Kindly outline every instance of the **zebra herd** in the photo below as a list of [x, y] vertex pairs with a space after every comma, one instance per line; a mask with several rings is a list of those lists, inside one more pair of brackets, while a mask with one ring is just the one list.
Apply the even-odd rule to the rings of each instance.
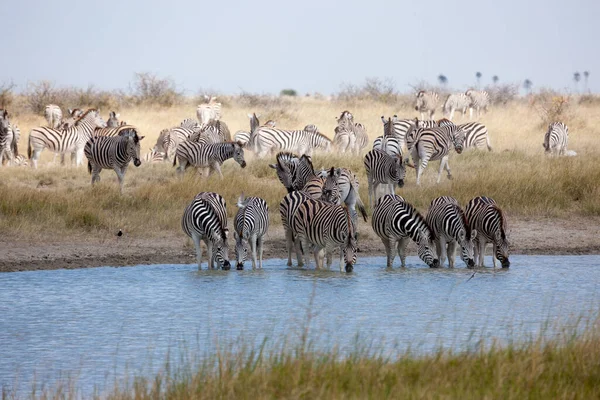
[[[442, 107], [443, 114], [450, 120], [452, 120], [456, 111], [460, 111], [464, 119], [467, 109], [469, 110], [469, 118], [473, 119], [473, 112], [476, 111], [478, 120], [481, 116], [482, 112], [487, 112], [490, 104], [490, 97], [488, 91], [478, 91], [470, 89], [463, 93], [455, 93], [448, 95]], [[415, 110], [421, 113], [421, 119], [434, 119], [434, 115], [438, 105], [440, 96], [437, 92], [421, 90], [416, 93]]]

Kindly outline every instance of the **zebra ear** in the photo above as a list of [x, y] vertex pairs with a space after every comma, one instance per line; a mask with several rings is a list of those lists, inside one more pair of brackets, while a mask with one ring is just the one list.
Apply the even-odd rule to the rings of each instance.
[[381, 116], [381, 119], [384, 124], [385, 124], [386, 121], [384, 116]]
[[240, 208], [244, 207], [244, 201], [245, 197], [243, 191], [242, 194], [239, 196], [237, 204], [237, 207]]
[[248, 113], [247, 115], [249, 119], [252, 119], [253, 118], [253, 114]]
[[277, 165], [275, 164], [269, 164], [269, 167], [273, 169], [277, 169]]
[[477, 230], [473, 229], [471, 231], [470, 240], [474, 240], [476, 238], [477, 234]]

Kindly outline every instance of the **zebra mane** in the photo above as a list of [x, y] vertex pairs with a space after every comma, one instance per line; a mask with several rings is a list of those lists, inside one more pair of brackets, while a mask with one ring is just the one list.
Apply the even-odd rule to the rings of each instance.
[[90, 108], [81, 114], [81, 116], [76, 119], [74, 123], [74, 127], [76, 125], [85, 118], [92, 112], [98, 112], [98, 110], [94, 108]]
[[501, 221], [500, 227], [501, 233], [501, 238], [504, 240], [506, 240], [506, 220], [502, 211], [496, 204], [493, 204], [492, 206], [499, 214]]
[[390, 117], [386, 123], [387, 123], [387, 126], [384, 132], [384, 137], [390, 137], [394, 136], [394, 130], [391, 117]]
[[466, 233], [466, 237], [468, 240], [471, 236], [471, 232], [472, 230], [470, 225], [466, 217], [466, 215], [464, 211], [463, 211], [461, 207], [456, 205], [457, 210], [462, 219], [463, 223], [465, 227]]
[[[421, 231], [429, 236], [428, 239], [431, 240], [435, 240], [436, 238], [431, 228], [428, 224], [426, 220], [420, 212], [411, 204], [405, 201], [404, 200], [404, 204], [408, 207], [410, 213], [419, 220], [420, 220], [423, 226], [424, 227], [418, 230]], [[425, 227], [427, 230], [426, 232], [424, 229]]]

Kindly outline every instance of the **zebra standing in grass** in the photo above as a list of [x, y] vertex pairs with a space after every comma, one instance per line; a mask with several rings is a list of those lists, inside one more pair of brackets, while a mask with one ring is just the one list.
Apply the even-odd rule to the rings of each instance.
[[470, 89], [465, 92], [465, 94], [470, 100], [469, 112], [471, 120], [473, 116], [473, 110], [477, 110], [477, 118], [479, 119], [481, 116], [481, 110], [487, 112], [489, 105], [490, 101], [490, 97], [488, 91], [477, 91]]
[[506, 233], [506, 221], [503, 213], [494, 200], [488, 197], [479, 196], [472, 199], [468, 202], [465, 209], [465, 213], [469, 226], [478, 232], [475, 238], [475, 266], [484, 267], [485, 248], [488, 242], [493, 244], [493, 253], [492, 257], [494, 269], [496, 266], [496, 257], [501, 263], [502, 268], [507, 268], [510, 266], [509, 255], [509, 245]]
[[421, 119], [423, 120], [427, 118], [433, 120], [439, 99], [439, 94], [435, 92], [431, 91], [427, 92], [421, 89], [416, 95], [416, 99], [415, 110], [421, 113]]
[[[398, 120], [396, 115], [386, 120], [384, 116], [380, 116], [383, 123], [384, 133], [383, 135], [378, 137], [374, 140], [373, 147], [374, 150], [380, 150], [392, 156], [402, 156], [402, 147], [404, 143], [404, 137], [400, 138], [396, 133], [395, 128], [395, 124]], [[405, 130], [404, 134], [406, 134]]]
[[204, 241], [207, 247], [208, 259], [208, 268], [213, 269], [216, 260], [217, 267], [227, 270], [230, 270], [229, 253], [227, 240], [228, 236], [226, 203], [223, 197], [216, 193], [210, 192], [199, 192], [189, 205], [185, 208], [182, 219], [182, 228], [184, 232], [188, 236], [193, 240], [197, 256], [198, 269], [201, 269], [202, 255], [201, 241]]
[[157, 152], [154, 148], [150, 148], [148, 154], [147, 152], [144, 156], [144, 162], [149, 164], [152, 163], [159, 163], [163, 162], [165, 158], [165, 154], [162, 152]]
[[240, 144], [233, 142], [229, 142], [210, 144], [203, 144], [190, 141], [185, 141], [177, 146], [176, 155], [173, 161], [173, 166], [176, 166], [177, 160], [179, 160], [178, 172], [182, 175], [189, 166], [195, 166], [198, 170], [203, 167], [203, 176], [209, 176], [212, 171], [217, 171], [222, 180], [221, 164], [228, 159], [232, 158], [243, 168], [247, 167], [244, 158], [244, 150]]
[[445, 102], [443, 106], [443, 111], [446, 116], [452, 121], [454, 114], [457, 110], [461, 112], [464, 119], [467, 111], [470, 107], [471, 103], [471, 99], [464, 93], [455, 93], [449, 95]]
[[106, 126], [97, 109], [89, 109], [78, 119], [72, 127], [64, 130], [58, 130], [46, 127], [41, 127], [35, 128], [30, 132], [28, 140], [28, 156], [32, 163], [32, 167], [37, 168], [37, 162], [40, 154], [44, 148], [48, 148], [52, 152], [62, 154], [71, 153], [72, 161], [75, 157], [77, 166], [82, 164], [83, 153], [85, 144], [92, 136], [96, 128]]
[[340, 206], [309, 198], [305, 200], [298, 208], [294, 216], [292, 228], [294, 235], [302, 245], [303, 249], [313, 248], [317, 270], [323, 268], [324, 264], [325, 253], [327, 252], [327, 268], [331, 266], [331, 251], [336, 247], [340, 249], [340, 272], [352, 272], [356, 260], [357, 244], [354, 225], [347, 210]]
[[429, 267], [438, 268], [440, 264], [433, 251], [433, 234], [425, 219], [421, 215], [412, 205], [408, 203], [400, 196], [393, 194], [387, 194], [378, 201], [372, 216], [372, 227], [374, 231], [381, 239], [386, 251], [387, 261], [387, 268], [392, 268], [394, 257], [395, 259], [396, 249], [400, 258], [402, 268], [406, 266], [406, 257], [405, 253], [408, 242], [411, 239], [418, 244], [418, 255]]
[[57, 129], [59, 127], [63, 116], [62, 111], [58, 105], [50, 104], [45, 106], [45, 118], [48, 123], [48, 126], [53, 129]]
[[295, 190], [300, 190], [306, 182], [304, 182], [300, 188], [294, 187], [294, 182], [296, 175], [296, 169], [301, 158], [291, 152], [281, 152], [276, 155], [276, 164], [269, 164], [269, 168], [275, 169], [279, 180], [289, 193]]
[[196, 112], [197, 113], [197, 117], [201, 125], [207, 124], [212, 120], [219, 120], [221, 117], [221, 103], [217, 102], [216, 97], [212, 97], [204, 96], [208, 101], [207, 103], [198, 105]]
[[119, 118], [119, 114], [115, 113], [114, 111], [110, 111], [109, 115], [109, 119], [107, 121], [107, 128], [114, 128], [119, 126], [120, 124], [118, 118]]
[[0, 109], [0, 166], [3, 166], [4, 157], [8, 158], [9, 166], [12, 162], [13, 158], [12, 145], [14, 137], [9, 118], [8, 110]]
[[231, 135], [229, 129], [226, 124], [222, 121], [215, 121], [213, 120], [201, 127], [202, 128], [189, 137], [189, 140], [196, 141], [202, 136], [206, 137], [208, 143], [218, 143], [227, 141], [231, 141]]
[[469, 268], [475, 267], [474, 256], [474, 240], [477, 234], [476, 230], [471, 228], [467, 221], [465, 214], [455, 198], [447, 196], [442, 196], [432, 200], [426, 217], [426, 221], [432, 232], [441, 267], [444, 265], [446, 256], [448, 257], [449, 267], [454, 269], [456, 247], [461, 246], [461, 258]]
[[132, 159], [135, 166], [138, 167], [141, 165], [140, 156], [140, 142], [145, 136], [139, 137], [133, 128], [129, 132], [123, 132], [121, 136], [111, 137], [102, 136], [96, 137], [92, 137], [86, 144], [84, 150], [86, 156], [88, 160], [88, 171], [92, 176], [92, 186], [100, 180], [100, 173], [102, 169], [113, 169], [117, 175], [119, 183], [120, 191], [122, 194], [124, 177], [128, 166]]
[[267, 232], [269, 224], [268, 205], [264, 199], [257, 197], [249, 197], [245, 198], [243, 194], [239, 197], [237, 205], [239, 209], [234, 219], [234, 234], [236, 242], [235, 252], [238, 270], [242, 270], [244, 262], [247, 256], [247, 248], [245, 243], [248, 244], [252, 253], [252, 268], [255, 269], [258, 262], [258, 268], [263, 268], [263, 241], [264, 237]]
[[192, 118], [186, 118], [180, 123], [179, 127], [186, 129], [193, 130], [199, 130], [200, 126], [197, 120]]
[[546, 133], [545, 133], [543, 146], [547, 154], [555, 155], [559, 155], [561, 156], [567, 154], [568, 138], [568, 127], [564, 123], [560, 122], [556, 122], [549, 125]]
[[284, 130], [262, 126], [255, 130], [253, 145], [258, 157], [262, 158], [270, 152], [283, 151], [289, 151], [297, 153], [310, 155], [313, 150], [322, 149], [320, 150], [329, 151], [331, 146], [331, 140], [320, 133], [313, 131], [309, 132], [302, 130]]
[[332, 167], [326, 173], [326, 178], [323, 184], [321, 200], [330, 203], [340, 205], [345, 203], [350, 213], [354, 226], [358, 226], [358, 215], [356, 209], [356, 204], [363, 218], [367, 222], [367, 213], [359, 193], [359, 182], [356, 176], [349, 169], [343, 168], [336, 168]]
[[335, 129], [335, 134], [333, 142], [336, 149], [341, 153], [350, 152], [357, 154], [368, 145], [369, 140], [364, 125], [354, 122], [352, 114], [348, 111], [343, 111], [337, 121], [338, 125]]
[[413, 145], [409, 147], [416, 170], [417, 176], [417, 185], [420, 185], [420, 178], [429, 161], [437, 160], [441, 160], [437, 180], [438, 184], [440, 181], [442, 171], [445, 167], [448, 175], [448, 179], [452, 179], [452, 177], [448, 161], [451, 146], [453, 146], [458, 154], [462, 153], [465, 137], [464, 131], [454, 124], [438, 127], [421, 129]]
[[401, 189], [404, 185], [404, 180], [406, 173], [406, 167], [407, 163], [403, 161], [402, 156], [392, 156], [380, 150], [371, 150], [364, 156], [364, 164], [368, 180], [369, 203], [372, 210], [378, 198], [378, 188], [380, 184], [387, 185], [386, 193], [394, 194], [394, 186], [397, 184]]
[[127, 133], [133, 130], [137, 132], [137, 128], [131, 125], [121, 124], [114, 127], [110, 127], [96, 128], [93, 133], [93, 137], [97, 137], [101, 136], [112, 137], [119, 136]]
[[480, 150], [487, 149], [488, 151], [492, 151], [492, 149], [489, 138], [488, 131], [486, 126], [480, 123], [476, 122], [472, 122], [464, 124], [458, 125], [458, 129], [462, 130], [465, 134], [464, 149], [472, 148], [476, 148]]

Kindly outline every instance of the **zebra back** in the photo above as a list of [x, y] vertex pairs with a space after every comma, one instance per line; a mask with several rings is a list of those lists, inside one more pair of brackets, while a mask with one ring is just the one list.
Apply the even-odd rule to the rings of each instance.
[[241, 238], [248, 240], [251, 235], [263, 236], [267, 232], [269, 223], [268, 218], [268, 205], [264, 199], [257, 197], [250, 197], [244, 198], [243, 193], [238, 200], [237, 206], [239, 207], [234, 220], [234, 228], [237, 235]]
[[567, 151], [568, 141], [568, 127], [564, 123], [560, 122], [554, 122], [549, 125], [546, 133], [544, 137], [544, 141], [543, 146], [546, 153], [563, 155]]

